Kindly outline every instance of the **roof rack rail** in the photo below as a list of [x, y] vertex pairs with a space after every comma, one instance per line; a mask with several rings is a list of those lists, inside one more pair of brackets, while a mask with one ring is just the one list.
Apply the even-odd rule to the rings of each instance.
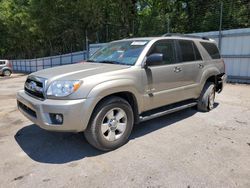
[[180, 37], [193, 38], [197, 38], [205, 40], [209, 40], [209, 38], [208, 37], [195, 35], [189, 34], [174, 33], [165, 33], [167, 34], [163, 34], [162, 37], [167, 37], [176, 36]]

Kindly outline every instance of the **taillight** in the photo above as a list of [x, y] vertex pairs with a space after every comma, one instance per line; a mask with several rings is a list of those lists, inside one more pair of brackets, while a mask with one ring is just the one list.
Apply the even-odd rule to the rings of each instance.
[[12, 63], [10, 62], [8, 62], [7, 66], [12, 69]]

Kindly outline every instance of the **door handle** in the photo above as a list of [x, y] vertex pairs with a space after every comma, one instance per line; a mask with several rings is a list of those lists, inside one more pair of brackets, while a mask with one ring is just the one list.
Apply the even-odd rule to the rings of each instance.
[[177, 73], [182, 71], [183, 70], [179, 67], [175, 67], [174, 69], [174, 73], [175, 71]]
[[199, 64], [199, 68], [201, 69], [205, 66], [203, 64]]

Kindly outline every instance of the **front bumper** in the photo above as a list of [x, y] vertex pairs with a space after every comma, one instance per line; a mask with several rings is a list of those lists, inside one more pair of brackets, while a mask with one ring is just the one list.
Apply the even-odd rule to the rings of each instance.
[[[44, 129], [52, 131], [69, 132], [77, 132], [84, 131], [88, 124], [89, 119], [91, 115], [91, 99], [64, 100], [57, 100], [47, 99], [43, 101], [34, 98], [26, 94], [25, 91], [22, 90], [17, 93], [17, 99], [18, 109], [30, 120], [37, 125]], [[56, 114], [63, 114], [63, 123], [59, 125], [57, 124], [53, 124], [50, 115], [51, 113]]]

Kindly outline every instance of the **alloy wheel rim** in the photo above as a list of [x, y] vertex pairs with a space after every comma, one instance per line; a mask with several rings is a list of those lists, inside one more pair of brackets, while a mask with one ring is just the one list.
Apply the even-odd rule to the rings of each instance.
[[6, 70], [5, 72], [4, 70], [4, 76], [10, 76], [10, 71]]
[[113, 108], [106, 113], [102, 121], [101, 126], [101, 131], [104, 138], [109, 141], [114, 141], [119, 139], [124, 133], [126, 129], [127, 125], [127, 116], [124, 110], [120, 108]]

